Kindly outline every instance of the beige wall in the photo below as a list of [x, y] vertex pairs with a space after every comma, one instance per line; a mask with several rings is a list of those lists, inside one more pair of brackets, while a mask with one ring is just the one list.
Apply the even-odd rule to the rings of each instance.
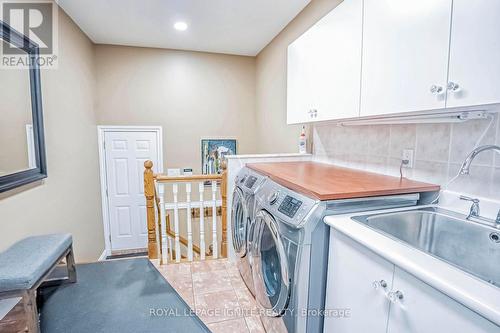
[[60, 9], [59, 14], [59, 68], [54, 70], [44, 70], [41, 74], [45, 129], [45, 135], [49, 177], [41, 183], [29, 185], [0, 195], [0, 251], [14, 242], [29, 235], [60, 232], [73, 233], [76, 258], [80, 261], [93, 261], [102, 253], [104, 245], [100, 203], [96, 124], [94, 109], [95, 69], [93, 44]]
[[196, 172], [200, 172], [201, 165], [200, 138], [234, 138], [238, 140], [238, 153], [252, 153], [256, 152], [255, 129], [255, 58], [249, 57], [159, 49], [96, 45], [97, 74], [97, 105], [98, 125], [159, 125], [163, 127], [164, 152], [165, 168], [193, 167]]
[[300, 126], [292, 126], [286, 125], [286, 98], [287, 46], [341, 2], [340, 0], [312, 0], [310, 4], [277, 36], [257, 55], [256, 70], [256, 91], [257, 95], [256, 106], [256, 117], [258, 144], [258, 153], [265, 153], [276, 152], [281, 153], [298, 151], [298, 140], [300, 132]]

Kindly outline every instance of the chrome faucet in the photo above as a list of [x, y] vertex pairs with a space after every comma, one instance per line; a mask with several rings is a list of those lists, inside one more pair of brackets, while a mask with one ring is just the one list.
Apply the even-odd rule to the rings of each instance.
[[476, 198], [472, 198], [465, 196], [461, 195], [460, 198], [462, 200], [473, 202], [470, 208], [468, 216], [465, 218], [468, 220], [472, 220], [477, 222], [481, 222], [489, 224], [494, 224], [494, 226], [500, 229], [500, 209], [495, 220], [480, 216], [480, 200]]
[[485, 145], [476, 148], [468, 155], [463, 163], [459, 172], [462, 175], [468, 175], [470, 171], [470, 168], [471, 164], [475, 158], [478, 154], [484, 151], [491, 150], [495, 150], [500, 153], [500, 146], [494, 145]]
[[468, 220], [474, 217], [480, 217], [480, 205], [479, 207], [480, 200], [475, 198], [471, 198], [466, 196], [461, 195], [460, 198], [462, 200], [468, 201], [472, 202], [469, 213], [467, 217]]
[[[470, 168], [471, 164], [478, 154], [484, 151], [490, 150], [494, 150], [500, 153], [500, 146], [496, 145], [484, 145], [474, 149], [466, 158], [463, 163], [458, 174], [463, 175], [468, 175], [470, 172]], [[484, 219], [480, 217], [479, 199], [470, 198], [465, 196], [461, 196], [460, 199], [470, 201], [473, 203], [470, 209], [469, 215], [468, 215], [467, 219], [475, 218]], [[500, 227], [500, 209], [494, 222], [499, 229]], [[487, 219], [489, 221], [493, 220]]]

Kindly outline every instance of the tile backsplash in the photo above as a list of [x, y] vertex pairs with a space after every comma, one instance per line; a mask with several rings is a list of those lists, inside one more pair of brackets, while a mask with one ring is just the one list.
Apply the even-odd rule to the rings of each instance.
[[[491, 120], [475, 120], [462, 123], [392, 125], [356, 126], [345, 127], [334, 124], [317, 124], [313, 126], [313, 160], [395, 176], [399, 176], [399, 169], [403, 149], [414, 149], [414, 167], [410, 169], [403, 169], [404, 176], [411, 179], [439, 184], [445, 186], [455, 177], [464, 159], [474, 147], [488, 126], [492, 122], [490, 128], [479, 145], [494, 144], [500, 145], [500, 121], [498, 113], [494, 113]], [[490, 151], [481, 153], [473, 162], [469, 175], [460, 176], [445, 189], [488, 198], [500, 201], [500, 155]]]

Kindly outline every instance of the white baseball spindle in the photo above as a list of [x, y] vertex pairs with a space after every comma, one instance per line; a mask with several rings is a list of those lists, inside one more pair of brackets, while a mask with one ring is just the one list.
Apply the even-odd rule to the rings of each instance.
[[199, 226], [200, 232], [200, 260], [205, 260], [205, 241], [204, 220], [204, 192], [205, 188], [203, 182], [201, 182], [200, 184], [199, 182], [199, 187], [200, 211], [200, 228]]
[[175, 259], [177, 263], [179, 263], [181, 259], [180, 247], [179, 232], [179, 215], [178, 194], [178, 184], [173, 184], [173, 189], [174, 211], [174, 222], [175, 244]]
[[190, 183], [186, 183], [186, 197], [187, 219], [187, 229], [188, 251], [188, 259], [189, 261], [193, 261], [193, 244], [192, 229], [191, 208], [191, 185]]
[[218, 258], [218, 252], [217, 231], [217, 200], [216, 202], [217, 196], [217, 181], [213, 180], [211, 183], [212, 187], [212, 224], [213, 254], [213, 258]]
[[173, 252], [172, 251], [173, 247], [172, 238], [170, 237], [168, 237], [168, 246], [170, 250], [169, 255], [170, 260], [172, 261], [174, 260], [173, 256]]
[[158, 190], [160, 201], [160, 216], [161, 226], [160, 235], [162, 242], [162, 258], [163, 264], [167, 264], [168, 260], [168, 240], [169, 240], [166, 233], [166, 214], [165, 205], [164, 192], [165, 194], [164, 188], [164, 184], [160, 182], [159, 186], [159, 190]]

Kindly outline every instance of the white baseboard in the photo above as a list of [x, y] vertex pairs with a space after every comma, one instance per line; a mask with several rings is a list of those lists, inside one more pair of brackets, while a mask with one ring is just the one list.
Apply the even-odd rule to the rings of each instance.
[[98, 259], [98, 261], [102, 261], [106, 260], [107, 255], [107, 251], [105, 250], [104, 250]]

